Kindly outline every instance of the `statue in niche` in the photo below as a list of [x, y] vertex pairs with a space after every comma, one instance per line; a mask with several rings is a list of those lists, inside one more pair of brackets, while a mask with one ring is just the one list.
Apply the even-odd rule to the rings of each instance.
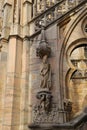
[[48, 64], [47, 58], [48, 58], [46, 54], [44, 57], [43, 55], [43, 62], [42, 63], [40, 72], [41, 78], [40, 88], [45, 88], [50, 89], [51, 87], [51, 68], [49, 62]]

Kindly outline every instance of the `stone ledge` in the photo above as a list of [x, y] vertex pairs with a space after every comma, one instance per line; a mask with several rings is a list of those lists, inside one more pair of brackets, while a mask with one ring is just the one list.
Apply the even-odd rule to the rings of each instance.
[[73, 119], [69, 122], [61, 124], [39, 124], [41, 125], [37, 124], [30, 124], [29, 123], [28, 128], [35, 129], [48, 129], [46, 130], [51, 129], [55, 129], [56, 127], [56, 129], [60, 128], [61, 130], [64, 129], [66, 130], [71, 129], [75, 129], [82, 124], [87, 122], [87, 112], [85, 111], [87, 111], [85, 108], [84, 112], [83, 112], [79, 115]]

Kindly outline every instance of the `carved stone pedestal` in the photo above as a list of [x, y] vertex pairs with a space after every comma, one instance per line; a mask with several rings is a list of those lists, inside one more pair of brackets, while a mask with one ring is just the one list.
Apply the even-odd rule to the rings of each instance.
[[59, 123], [54, 123], [48, 124], [50, 123], [46, 124], [40, 124], [42, 123], [36, 124], [29, 124], [28, 128], [29, 128], [33, 130], [87, 130], [87, 112], [85, 109], [82, 113], [69, 122], [65, 123], [57, 124]]

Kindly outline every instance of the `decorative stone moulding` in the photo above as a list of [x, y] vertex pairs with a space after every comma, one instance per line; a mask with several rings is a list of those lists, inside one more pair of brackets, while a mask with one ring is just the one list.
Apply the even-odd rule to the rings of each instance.
[[83, 20], [82, 25], [82, 30], [86, 37], [87, 37], [87, 15], [86, 18]]

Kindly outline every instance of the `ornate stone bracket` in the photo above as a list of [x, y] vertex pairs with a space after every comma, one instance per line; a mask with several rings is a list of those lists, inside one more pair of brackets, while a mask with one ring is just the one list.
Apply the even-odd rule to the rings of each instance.
[[42, 91], [38, 92], [36, 96], [37, 98], [38, 100], [39, 98], [39, 106], [38, 104], [39, 110], [45, 111], [47, 113], [50, 111], [52, 98], [51, 92], [47, 91]]

